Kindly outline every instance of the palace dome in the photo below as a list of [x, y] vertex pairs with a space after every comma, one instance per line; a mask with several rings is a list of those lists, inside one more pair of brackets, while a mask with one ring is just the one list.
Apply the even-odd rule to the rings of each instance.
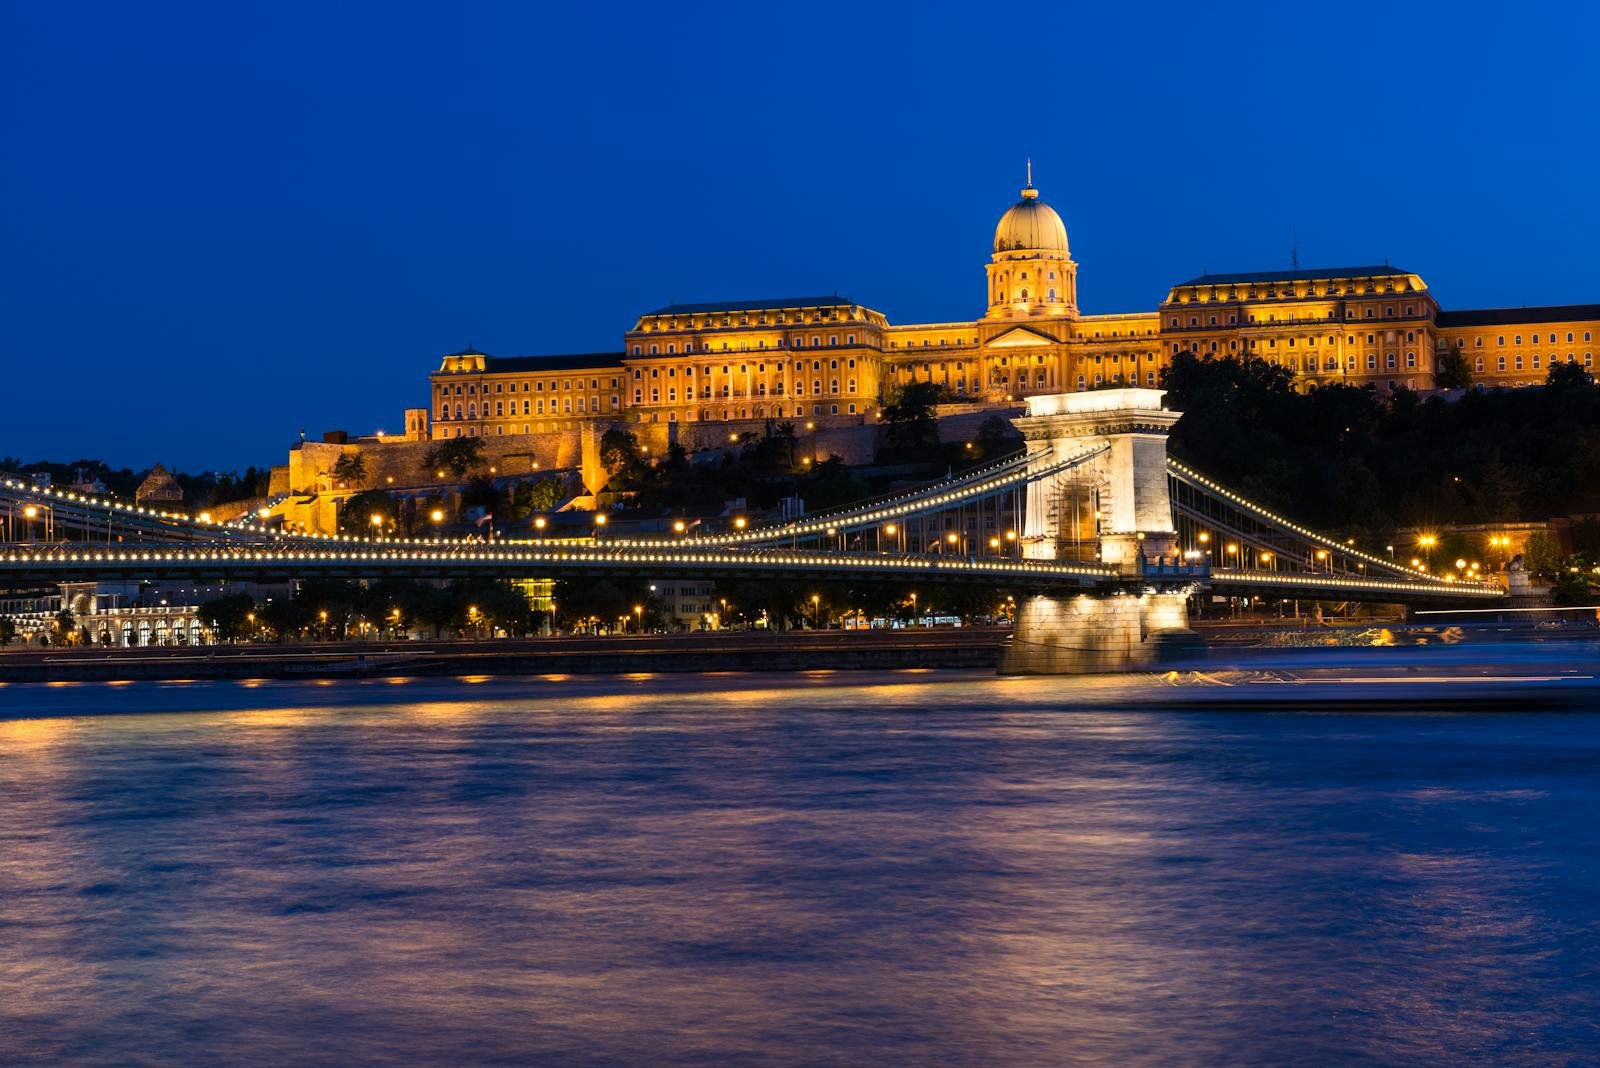
[[1037, 191], [1030, 182], [1021, 192], [1022, 198], [1003, 215], [995, 230], [994, 253], [1018, 251], [1043, 251], [1056, 252], [1064, 256], [1069, 254], [1067, 235], [1063, 222], [1056, 211], [1039, 199]]

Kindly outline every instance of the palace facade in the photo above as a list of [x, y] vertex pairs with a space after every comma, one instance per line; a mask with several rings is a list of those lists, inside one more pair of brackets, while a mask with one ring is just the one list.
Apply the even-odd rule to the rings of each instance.
[[1172, 286], [1155, 311], [1083, 315], [1077, 304], [1077, 272], [1062, 219], [1039, 196], [1030, 175], [1018, 201], [998, 220], [987, 270], [986, 310], [981, 319], [894, 325], [879, 311], [839, 295], [670, 305], [643, 314], [625, 334], [621, 351], [575, 355], [496, 357], [474, 350], [448, 354], [430, 377], [432, 427], [420, 437], [511, 436], [565, 431], [598, 422], [698, 425], [774, 419], [803, 420], [812, 425], [856, 425], [872, 419], [895, 390], [912, 382], [938, 382], [957, 400], [1004, 408], [1031, 394], [1086, 390], [1112, 384], [1153, 386], [1176, 353], [1256, 356], [1291, 369], [1305, 389], [1341, 382], [1385, 390], [1433, 390], [1439, 358], [1454, 347], [1466, 357], [1474, 384], [1509, 386], [1538, 384], [1556, 360], [1594, 367], [1600, 304], [1444, 312], [1420, 275], [1390, 265], [1203, 275]]

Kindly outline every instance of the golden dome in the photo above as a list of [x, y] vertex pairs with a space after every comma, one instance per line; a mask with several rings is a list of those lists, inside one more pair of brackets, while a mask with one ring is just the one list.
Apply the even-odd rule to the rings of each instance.
[[1002, 217], [995, 232], [994, 252], [1035, 251], [1055, 252], [1066, 257], [1069, 253], [1066, 230], [1060, 216], [1050, 207], [1038, 198], [1038, 191], [1031, 184], [1031, 166], [1029, 182], [1021, 191], [1021, 200], [1010, 208]]

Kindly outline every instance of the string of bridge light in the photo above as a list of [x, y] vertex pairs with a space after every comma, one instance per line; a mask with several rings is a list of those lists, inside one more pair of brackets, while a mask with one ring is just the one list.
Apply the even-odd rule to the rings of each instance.
[[[206, 510], [192, 515], [181, 512], [170, 512], [128, 503], [111, 498], [99, 497], [6, 478], [0, 481], [0, 486], [24, 496], [40, 497], [109, 513], [121, 512], [131, 516], [193, 524], [202, 527], [217, 528], [234, 525], [214, 522]], [[268, 528], [251, 524], [235, 528], [248, 530], [254, 533], [273, 534], [278, 533]]]
[[505, 564], [670, 564], [721, 567], [781, 566], [820, 569], [986, 573], [1000, 575], [1118, 579], [1120, 573], [1113, 567], [1031, 560], [986, 560], [931, 556], [892, 556], [773, 550], [733, 550], [681, 552], [579, 546], [557, 550], [439, 550], [395, 549], [362, 551], [229, 549], [173, 550], [10, 552], [0, 557], [0, 566], [22, 568], [42, 565], [274, 563], [427, 563], [431, 562]]
[[1393, 570], [1421, 575], [1427, 573], [1414, 570], [1391, 560], [1387, 560], [1334, 540], [1322, 534], [1299, 525], [1227, 489], [1169, 457], [1166, 462], [1170, 470], [1232, 500], [1246, 509], [1335, 551], [1351, 555]]
[[926, 507], [956, 504], [997, 491], [1020, 482], [1024, 483], [1048, 477], [1093, 458], [1108, 449], [1109, 445], [1102, 445], [1050, 466], [1039, 472], [1020, 471], [1014, 474], [957, 489], [948, 489], [929, 497], [930, 490], [923, 490], [900, 499], [902, 503], [891, 505], [881, 504], [868, 509], [841, 513], [784, 526], [758, 528], [734, 534], [713, 535], [696, 538], [698, 542], [712, 544], [736, 544], [804, 536], [820, 533], [833, 537], [840, 529], [868, 526], [907, 515]]
[[823, 513], [812, 518], [812, 522], [826, 522], [832, 519], [848, 517], [867, 509], [884, 507], [916, 498], [943, 489], [947, 490], [975, 482], [987, 480], [998, 475], [1003, 475], [1013, 468], [1026, 468], [1037, 454], [1024, 454], [989, 466], [969, 471], [960, 476], [929, 486], [899, 494], [890, 494], [829, 513]]
[[[113, 513], [120, 511], [130, 516], [187, 523], [207, 531], [230, 529], [282, 539], [288, 537], [303, 541], [346, 543], [438, 544], [475, 544], [471, 537], [397, 538], [375, 535], [326, 534], [305, 532], [288, 535], [283, 531], [248, 521], [245, 515], [225, 523], [214, 522], [207, 511], [191, 514], [165, 511], [105, 498], [5, 479], [0, 484], [26, 494], [49, 497]], [[712, 544], [736, 544], [792, 535], [789, 527], [756, 528], [731, 535], [699, 536], [688, 539], [632, 539], [620, 543], [625, 545], [676, 544], [684, 540]], [[970, 472], [944, 485], [952, 487], [990, 479], [994, 473], [1020, 466], [1026, 468], [1038, 454], [1024, 454]], [[930, 494], [929, 488], [887, 499], [876, 507], [882, 509], [895, 501], [914, 501]], [[820, 517], [807, 523], [819, 533], [829, 525], [827, 517]], [[1070, 460], [1036, 477], [1042, 477], [1100, 451], [1095, 450], [1081, 458]], [[511, 544], [543, 544], [545, 539], [514, 539]], [[885, 512], [878, 518], [893, 518], [906, 512], [903, 506], [892, 514]], [[949, 488], [936, 502], [945, 502], [950, 494], [959, 492]], [[967, 492], [959, 500], [982, 494]], [[263, 520], [270, 505], [260, 509]], [[279, 503], [291, 495], [279, 495]], [[848, 517], [852, 510], [837, 514]]]
[[1292, 574], [1278, 571], [1262, 571], [1224, 568], [1211, 570], [1210, 575], [1213, 582], [1268, 583], [1341, 589], [1360, 588], [1437, 593], [1447, 592], [1476, 597], [1504, 597], [1507, 593], [1497, 587], [1467, 581], [1435, 580], [1426, 583], [1344, 576], [1340, 577]]

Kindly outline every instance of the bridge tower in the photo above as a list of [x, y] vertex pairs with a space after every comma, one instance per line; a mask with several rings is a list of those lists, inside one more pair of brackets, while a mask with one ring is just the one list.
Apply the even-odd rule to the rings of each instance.
[[1029, 454], [1041, 468], [1100, 448], [1099, 453], [1066, 474], [1029, 483], [1022, 540], [1023, 556], [1039, 560], [1081, 555], [1085, 532], [1092, 534], [1101, 561], [1116, 566], [1122, 577], [1112, 588], [1097, 594], [1031, 597], [1019, 605], [1013, 635], [1002, 658], [1002, 674], [1060, 674], [1135, 670], [1203, 652], [1203, 643], [1187, 626], [1186, 602], [1196, 578], [1179, 561], [1165, 458], [1168, 433], [1181, 414], [1161, 408], [1162, 389], [1125, 388], [1030, 397], [1026, 415], [1013, 421], [1025, 438]]

